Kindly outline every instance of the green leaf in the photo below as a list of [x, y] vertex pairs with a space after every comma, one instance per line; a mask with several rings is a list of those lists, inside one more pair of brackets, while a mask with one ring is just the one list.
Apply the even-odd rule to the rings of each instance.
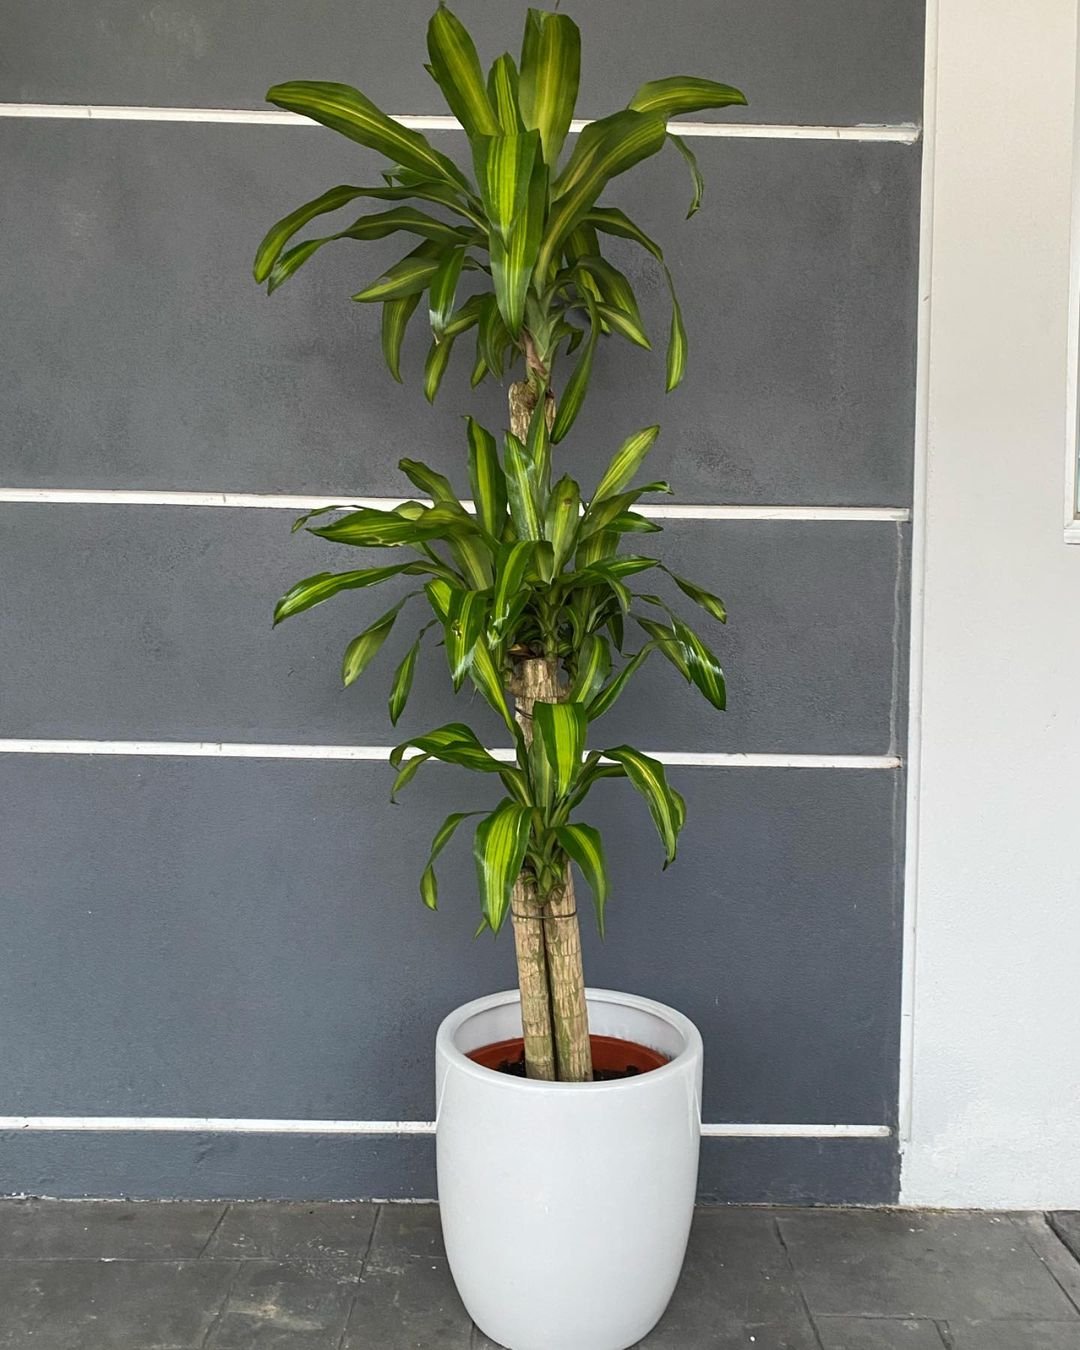
[[496, 640], [502, 637], [504, 627], [511, 613], [512, 603], [521, 590], [529, 566], [536, 551], [536, 542], [528, 540], [519, 540], [504, 550], [500, 556], [491, 613], [491, 625], [492, 635]]
[[372, 508], [361, 508], [328, 525], [310, 529], [311, 533], [329, 540], [360, 547], [391, 547], [420, 543], [431, 538], [448, 537], [477, 527], [465, 513], [454, 512], [446, 505], [429, 508], [419, 507], [415, 519], [410, 519], [396, 511], [384, 511]]
[[620, 746], [603, 752], [605, 757], [622, 766], [634, 787], [645, 799], [665, 849], [666, 865], [675, 860], [680, 823], [686, 810], [677, 803], [667, 783], [663, 765], [658, 761], [629, 746]]
[[534, 130], [519, 133], [487, 135], [475, 138], [472, 143], [474, 164], [484, 206], [492, 226], [503, 241], [509, 241], [512, 230], [525, 212], [532, 173], [540, 146], [539, 134]]
[[609, 891], [609, 882], [601, 835], [595, 828], [582, 823], [574, 823], [556, 827], [555, 834], [559, 845], [580, 869], [593, 895], [599, 933], [603, 938], [605, 929], [604, 914]]
[[353, 300], [362, 303], [400, 298], [419, 293], [426, 288], [439, 269], [445, 254], [444, 246], [426, 241], [417, 248], [396, 263], [371, 284], [352, 296]]
[[593, 208], [584, 216], [584, 222], [605, 233], [637, 242], [659, 261], [663, 263], [663, 254], [661, 248], [618, 208]]
[[636, 345], [650, 351], [651, 344], [643, 329], [631, 314], [614, 306], [601, 303], [596, 306], [598, 314], [613, 330]]
[[[596, 299], [603, 303], [625, 312], [635, 327], [643, 333], [644, 328], [635, 292], [626, 276], [598, 254], [578, 258], [575, 267], [576, 272], [584, 273], [595, 281]], [[595, 229], [591, 226], [579, 226], [573, 238], [584, 231], [591, 236], [590, 243], [595, 243]]]
[[348, 687], [362, 674], [388, 637], [398, 614], [403, 606], [410, 597], [406, 597], [362, 633], [351, 641], [345, 651], [342, 666], [342, 679], [344, 686]]
[[496, 541], [501, 538], [506, 517], [507, 501], [506, 480], [498, 458], [495, 438], [472, 418], [467, 417], [467, 429], [469, 448], [469, 476], [478, 518], [483, 529]]
[[402, 384], [400, 365], [401, 349], [406, 328], [420, 300], [421, 292], [383, 303], [381, 339], [383, 355], [389, 370], [395, 380]]
[[544, 160], [552, 169], [556, 165], [571, 122], [578, 92], [580, 73], [580, 33], [575, 23], [564, 15], [529, 9], [527, 18], [521, 60], [519, 100], [522, 119], [526, 127], [538, 129], [542, 139]]
[[666, 134], [666, 123], [663, 115], [624, 111], [588, 124], [581, 133], [568, 163], [553, 187], [554, 199], [539, 254], [537, 268], [540, 276], [544, 278], [564, 239], [594, 205], [599, 194], [610, 180], [657, 152], [663, 145]]
[[365, 193], [366, 189], [349, 185], [339, 185], [298, 207], [273, 225], [259, 245], [253, 265], [254, 280], [259, 283], [265, 282], [269, 276], [272, 268], [287, 241], [300, 229], [318, 216], [338, 209]]
[[487, 599], [478, 591], [454, 589], [451, 594], [448, 614], [444, 626], [446, 638], [446, 653], [455, 691], [459, 689], [468, 673], [473, 651], [483, 634], [485, 624]]
[[435, 502], [453, 503], [460, 506], [460, 502], [448, 478], [420, 461], [404, 458], [399, 461], [398, 467], [419, 490], [431, 496]]
[[579, 770], [584, 749], [588, 722], [585, 707], [579, 702], [554, 703], [536, 702], [532, 709], [534, 730], [539, 729], [543, 740], [545, 753], [554, 776], [554, 789], [556, 797], [562, 797], [569, 791]]
[[276, 85], [267, 92], [267, 101], [289, 111], [308, 117], [385, 156], [394, 162], [416, 170], [422, 174], [445, 180], [468, 190], [467, 180], [454, 163], [432, 147], [424, 136], [399, 124], [380, 110], [355, 88], [338, 83], [297, 81]]
[[674, 76], [644, 84], [637, 91], [628, 106], [638, 111], [662, 115], [666, 119], [680, 114], [735, 105], [746, 105], [747, 99], [738, 89], [706, 79], [687, 76]]
[[454, 310], [457, 289], [465, 254], [465, 246], [457, 246], [447, 252], [431, 280], [429, 294], [429, 317], [432, 330], [438, 340], [442, 340]]
[[595, 633], [586, 633], [578, 649], [576, 672], [569, 691], [569, 701], [580, 702], [588, 706], [607, 677], [611, 668], [611, 656], [608, 641]]
[[507, 798], [477, 826], [474, 842], [474, 856], [477, 867], [483, 914], [493, 932], [498, 932], [508, 911], [513, 886], [522, 867], [530, 835], [531, 811]]
[[528, 458], [525, 448], [517, 437], [507, 431], [504, 438], [504, 456], [505, 474], [511, 517], [519, 538], [535, 540], [542, 538], [542, 530], [537, 504], [534, 498]]
[[400, 767], [391, 790], [390, 799], [391, 803], [396, 803], [397, 793], [415, 777], [419, 770], [432, 757], [425, 754], [419, 754], [404, 762]]
[[702, 641], [695, 632], [680, 620], [674, 619], [674, 629], [682, 647], [691, 681], [715, 708], [723, 711], [726, 707], [726, 690], [723, 672], [717, 657]]
[[663, 569], [685, 595], [699, 605], [720, 622], [726, 624], [727, 612], [724, 603], [716, 596], [705, 590], [696, 584], [664, 567]]
[[690, 219], [700, 208], [704, 191], [704, 179], [701, 173], [696, 157], [685, 140], [669, 131], [669, 138], [678, 150], [687, 164], [690, 172], [692, 185], [692, 200], [686, 218]]
[[594, 307], [590, 314], [591, 322], [590, 332], [577, 363], [567, 383], [560, 401], [550, 436], [552, 443], [559, 443], [570, 430], [583, 404], [589, 381], [596, 347], [599, 335], [599, 324]]
[[424, 635], [431, 625], [424, 627], [399, 665], [395, 673], [389, 697], [389, 714], [392, 725], [396, 725], [406, 705], [412, 685], [421, 644]]
[[648, 618], [636, 614], [632, 616], [642, 629], [652, 638], [656, 648], [680, 673], [689, 684], [690, 680], [689, 666], [682, 646], [673, 628]]
[[423, 393], [429, 403], [433, 403], [452, 354], [455, 338], [444, 337], [441, 341], [437, 340], [432, 343], [425, 362]]
[[654, 648], [654, 644], [648, 643], [625, 664], [620, 670], [595, 696], [587, 706], [589, 721], [594, 721], [604, 714], [615, 702]]
[[657, 424], [637, 432], [627, 438], [611, 460], [592, 498], [595, 503], [621, 493], [628, 485], [654, 444], [661, 428]]
[[365, 588], [382, 582], [404, 572], [414, 574], [427, 570], [422, 565], [406, 563], [337, 573], [323, 572], [307, 578], [295, 584], [277, 603], [274, 610], [273, 622], [275, 626], [286, 619], [320, 604], [345, 589]]
[[514, 719], [508, 709], [503, 682], [490, 650], [483, 640], [474, 647], [470, 661], [470, 672], [474, 683], [489, 704], [501, 717], [511, 732], [516, 730]]
[[549, 494], [544, 529], [545, 538], [551, 542], [554, 553], [554, 572], [560, 571], [565, 561], [573, 552], [580, 522], [580, 490], [576, 482], [566, 474], [553, 486]]
[[442, 91], [451, 110], [470, 136], [488, 136], [497, 134], [499, 125], [489, 100], [475, 45], [464, 25], [441, 3], [428, 24], [428, 48], [431, 73]]
[[502, 131], [509, 134], [523, 130], [523, 124], [520, 117], [518, 100], [519, 84], [518, 70], [511, 55], [505, 52], [493, 63], [488, 76], [488, 96]]
[[667, 359], [666, 388], [669, 393], [680, 384], [685, 374], [687, 359], [687, 337], [680, 307], [669, 270], [665, 268], [672, 305], [672, 314]]
[[548, 167], [538, 159], [534, 164], [528, 187], [525, 209], [517, 219], [506, 242], [497, 232], [490, 236], [491, 271], [500, 314], [511, 337], [516, 340], [521, 329], [528, 290], [533, 274], [543, 235], [545, 210], [547, 201]]
[[413, 748], [432, 758], [480, 772], [503, 774], [508, 767], [490, 755], [470, 728], [462, 723], [450, 723], [425, 734], [401, 743], [392, 750], [389, 763], [396, 769], [400, 768], [406, 751]]
[[437, 909], [437, 900], [438, 890], [434, 864], [438, 856], [453, 836], [457, 829], [464, 820], [480, 814], [482, 812], [457, 812], [448, 816], [434, 837], [431, 848], [428, 861], [420, 881], [420, 893], [424, 904], [433, 911]]

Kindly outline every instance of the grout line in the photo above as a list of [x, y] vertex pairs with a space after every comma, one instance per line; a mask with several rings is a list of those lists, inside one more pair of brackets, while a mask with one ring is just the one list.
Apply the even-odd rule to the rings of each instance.
[[221, 1302], [210, 1321], [206, 1331], [200, 1343], [200, 1350], [207, 1350], [223, 1320], [227, 1308], [242, 1270], [243, 1262], [236, 1260], [233, 1264], [233, 1272]]
[[[222, 759], [283, 759], [370, 762], [387, 762], [392, 748], [387, 745], [360, 745], [101, 740], [95, 739], [32, 739], [0, 738], [0, 754], [209, 758]], [[665, 765], [694, 767], [871, 770], [893, 770], [899, 768], [902, 760], [896, 755], [868, 755], [773, 753], [706, 752], [651, 750], [646, 752]], [[488, 753], [502, 762], [515, 762], [515, 751], [506, 747], [491, 747]]]
[[377, 1230], [382, 1220], [384, 1205], [376, 1202], [375, 1213], [369, 1237], [362, 1256], [356, 1278], [356, 1287], [350, 1299], [347, 1314], [344, 1320], [341, 1334], [335, 1345], [335, 1350], [342, 1350], [349, 1334], [349, 1329], [359, 1296], [359, 1287], [363, 1282], [374, 1243]]
[[[43, 119], [261, 125], [307, 127], [319, 125], [310, 119], [276, 108], [242, 109], [123, 105], [66, 104], [15, 102], [0, 104], [0, 117], [23, 119]], [[708, 138], [857, 141], [915, 144], [921, 135], [918, 126], [908, 123], [886, 124], [825, 125], [730, 123], [674, 120], [669, 124], [682, 136]], [[436, 114], [394, 114], [394, 120], [411, 129], [429, 131], [457, 131], [462, 128], [455, 117]], [[580, 132], [592, 119], [573, 119], [570, 132]]]
[[[51, 504], [219, 507], [236, 509], [253, 508], [305, 511], [341, 504], [353, 508], [393, 509], [408, 500], [429, 500], [388, 496], [320, 495], [152, 490], [51, 488], [0, 488], [0, 502], [15, 504]], [[655, 519], [874, 522], [908, 522], [912, 516], [909, 508], [886, 506], [782, 505], [681, 503], [642, 505], [636, 507], [644, 516]], [[473, 502], [465, 498], [461, 504], [471, 512], [475, 511]]]
[[[344, 1120], [119, 1116], [58, 1116], [0, 1116], [0, 1132], [141, 1133], [169, 1133], [400, 1137], [433, 1135], [436, 1130], [433, 1121], [360, 1121]], [[846, 1124], [744, 1123], [721, 1122], [701, 1125], [702, 1138], [816, 1138], [820, 1139], [887, 1138], [893, 1133], [887, 1125]]]
[[197, 1259], [202, 1259], [205, 1255], [222, 1224], [231, 1207], [231, 1203], [227, 1202], [223, 1206], [222, 1211], [213, 1225], [205, 1243], [197, 1255]]
[[825, 1350], [819, 1329], [812, 1313], [807, 1299], [802, 1287], [794, 1261], [783, 1234], [778, 1217], [774, 1215], [772, 1222], [775, 1234], [779, 1245], [782, 1250], [808, 1324], [811, 1330], [817, 1350]]
[[898, 1115], [901, 1146], [901, 1198], [903, 1194], [903, 1147], [912, 1139], [915, 1089], [914, 1077], [919, 887], [920, 816], [923, 716], [925, 594], [926, 590], [929, 451], [929, 393], [931, 362], [931, 342], [937, 62], [938, 0], [927, 0], [924, 84], [924, 135], [921, 190], [918, 292], [918, 309], [910, 594], [908, 611], [909, 648], [907, 732], [907, 787], [905, 821], [900, 1044], [898, 1071]]

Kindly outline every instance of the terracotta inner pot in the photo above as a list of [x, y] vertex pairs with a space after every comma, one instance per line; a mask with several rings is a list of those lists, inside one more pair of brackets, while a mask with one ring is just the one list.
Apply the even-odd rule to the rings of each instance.
[[[670, 1061], [663, 1054], [649, 1047], [633, 1042], [603, 1035], [590, 1035], [594, 1071], [598, 1077], [605, 1079], [634, 1076], [662, 1067]], [[497, 1071], [524, 1076], [524, 1043], [522, 1038], [512, 1038], [480, 1047], [468, 1053], [468, 1058], [484, 1067]]]

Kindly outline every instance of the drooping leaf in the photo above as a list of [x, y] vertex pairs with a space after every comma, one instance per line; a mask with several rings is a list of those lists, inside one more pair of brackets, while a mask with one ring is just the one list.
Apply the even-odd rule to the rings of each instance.
[[580, 702], [553, 703], [536, 702], [533, 707], [533, 724], [542, 734], [545, 752], [554, 777], [554, 793], [560, 798], [569, 791], [579, 770], [584, 749], [588, 721], [585, 708]]
[[667, 783], [664, 767], [659, 761], [626, 745], [603, 751], [605, 757], [622, 766], [634, 787], [645, 799], [665, 849], [666, 865], [675, 860], [681, 819], [685, 817], [685, 809], [676, 802]]
[[434, 865], [437, 858], [463, 821], [482, 812], [457, 812], [448, 816], [434, 837], [427, 864], [421, 877], [420, 892], [423, 903], [433, 911], [437, 909], [438, 888]]
[[454, 114], [470, 136], [489, 136], [498, 133], [499, 125], [490, 102], [475, 45], [465, 26], [441, 3], [429, 21], [428, 36], [429, 68]]
[[312, 119], [384, 155], [395, 163], [409, 167], [425, 175], [446, 180], [468, 190], [467, 180], [454, 163], [432, 147], [423, 135], [403, 126], [382, 112], [359, 91], [347, 85], [328, 82], [294, 81], [273, 86], [267, 93], [267, 101], [287, 110]]
[[652, 638], [656, 648], [675, 667], [688, 683], [690, 682], [690, 672], [683, 648], [673, 628], [644, 616], [635, 614], [633, 617], [640, 627]]
[[687, 337], [679, 303], [677, 298], [669, 270], [665, 268], [672, 305], [672, 314], [667, 359], [666, 388], [669, 393], [680, 384], [685, 374], [687, 359]]
[[429, 317], [432, 330], [438, 340], [443, 340], [454, 309], [457, 289], [465, 254], [465, 246], [457, 246], [448, 250], [431, 280], [429, 292]]
[[657, 424], [635, 433], [627, 438], [611, 460], [592, 498], [595, 503], [621, 493], [629, 484], [655, 442], [660, 430]]
[[[626, 276], [602, 257], [596, 253], [579, 258], [575, 263], [575, 275], [584, 274], [595, 283], [595, 298], [602, 303], [624, 312], [636, 328], [643, 333], [644, 327], [635, 292]], [[592, 236], [589, 242], [595, 245], [595, 228], [584, 224], [575, 233], [575, 237], [583, 231]]]
[[460, 507], [460, 502], [448, 478], [420, 461], [404, 458], [398, 462], [398, 468], [419, 490], [430, 495], [435, 502], [452, 503]]
[[682, 156], [690, 171], [692, 186], [692, 196], [686, 219], [690, 219], [700, 208], [704, 191], [704, 179], [695, 155], [683, 138], [669, 132], [669, 138]]
[[425, 397], [429, 403], [433, 403], [452, 354], [455, 338], [443, 337], [442, 341], [436, 340], [431, 344], [425, 363], [423, 388]]
[[253, 266], [254, 279], [259, 283], [265, 282], [274, 264], [288, 240], [300, 229], [318, 216], [338, 209], [365, 193], [364, 188], [347, 185], [339, 185], [328, 190], [317, 197], [301, 205], [273, 225], [261, 242], [257, 251]]
[[381, 344], [384, 358], [392, 376], [398, 383], [402, 383], [400, 364], [401, 350], [404, 336], [408, 323], [419, 303], [421, 296], [420, 291], [410, 295], [384, 302], [382, 313]]
[[275, 626], [286, 619], [320, 604], [343, 590], [363, 588], [378, 584], [394, 576], [404, 573], [418, 574], [426, 569], [422, 565], [406, 563], [374, 568], [361, 569], [339, 573], [320, 573], [298, 582], [278, 601], [274, 611], [273, 622]]
[[373, 508], [361, 508], [328, 525], [309, 529], [311, 533], [332, 541], [363, 547], [390, 547], [421, 543], [427, 539], [448, 536], [477, 528], [468, 516], [444, 504], [431, 508], [418, 507], [416, 517], [411, 519], [396, 511], [384, 511]]
[[685, 595], [699, 605], [720, 622], [726, 624], [727, 616], [726, 608], [722, 600], [689, 580], [665, 568], [663, 569]]
[[481, 640], [474, 646], [470, 660], [470, 673], [474, 683], [489, 704], [500, 716], [511, 732], [516, 731], [516, 724], [507, 706], [505, 690], [502, 678], [495, 665], [492, 654], [485, 642]]
[[403, 762], [398, 769], [391, 791], [390, 798], [391, 803], [396, 804], [398, 792], [414, 778], [424, 764], [433, 757], [425, 754], [418, 754]]
[[680, 620], [674, 619], [674, 630], [682, 647], [691, 681], [713, 706], [722, 711], [726, 706], [726, 690], [723, 672], [717, 657], [702, 641], [696, 633]]
[[422, 629], [395, 672], [389, 697], [389, 714], [392, 725], [396, 725], [406, 705], [412, 686], [418, 657], [423, 637], [431, 625], [429, 624]]
[[426, 240], [417, 248], [393, 265], [374, 282], [352, 296], [353, 301], [364, 303], [400, 298], [419, 293], [427, 287], [438, 270], [445, 254], [445, 246]]
[[613, 330], [634, 344], [646, 350], [651, 350], [651, 344], [645, 331], [630, 313], [611, 305], [600, 303], [596, 306], [599, 317]]
[[502, 131], [510, 135], [524, 129], [519, 110], [519, 79], [517, 67], [510, 53], [504, 53], [493, 64], [489, 72], [487, 88], [490, 102]]
[[389, 635], [399, 612], [410, 597], [406, 597], [349, 643], [344, 654], [342, 666], [342, 682], [346, 687], [352, 684], [366, 668], [377, 653]]
[[736, 105], [747, 105], [745, 95], [731, 86], [700, 78], [688, 76], [674, 76], [645, 83], [637, 91], [628, 106], [639, 111], [658, 114], [668, 118], [687, 113]]
[[502, 467], [499, 463], [495, 438], [471, 417], [467, 417], [467, 429], [469, 448], [469, 476], [479, 522], [485, 531], [496, 540], [501, 538], [506, 516], [507, 503], [506, 480]]
[[527, 18], [521, 60], [519, 99], [521, 114], [525, 127], [538, 129], [542, 139], [544, 160], [551, 169], [556, 165], [572, 119], [580, 79], [580, 33], [575, 23], [564, 15], [529, 9]]
[[599, 335], [599, 322], [594, 303], [590, 313], [591, 325], [590, 332], [577, 363], [568, 381], [558, 406], [554, 423], [551, 430], [551, 441], [557, 444], [565, 437], [573, 424], [583, 404], [589, 381], [596, 347]]
[[474, 852], [480, 889], [483, 914], [493, 932], [498, 932], [506, 916], [514, 883], [521, 870], [529, 840], [532, 814], [526, 807], [507, 799], [477, 825], [474, 842]]
[[659, 261], [663, 263], [663, 254], [661, 248], [618, 208], [603, 208], [595, 207], [584, 216], [584, 222], [605, 233], [637, 242]]
[[400, 768], [408, 749], [415, 749], [432, 758], [480, 772], [502, 774], [508, 767], [494, 758], [482, 745], [471, 728], [462, 723], [449, 723], [430, 732], [403, 742], [394, 747], [389, 758], [391, 764], [395, 769]]
[[603, 938], [605, 930], [605, 908], [609, 892], [609, 882], [601, 835], [595, 828], [583, 823], [571, 823], [556, 828], [555, 833], [559, 844], [567, 855], [580, 869], [593, 895], [599, 933]]
[[569, 701], [583, 703], [587, 707], [608, 676], [611, 668], [611, 657], [609, 643], [597, 633], [585, 633], [578, 650], [576, 671], [569, 690]]
[[451, 594], [448, 614], [444, 626], [446, 638], [446, 654], [455, 690], [459, 690], [468, 672], [473, 650], [483, 635], [486, 605], [485, 597], [480, 592], [455, 589]]

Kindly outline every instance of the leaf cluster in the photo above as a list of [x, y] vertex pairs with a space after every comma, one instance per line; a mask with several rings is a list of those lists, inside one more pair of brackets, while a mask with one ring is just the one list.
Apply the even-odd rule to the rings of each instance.
[[[358, 90], [338, 83], [298, 81], [274, 86], [267, 100], [322, 124], [386, 157], [389, 163], [378, 186], [338, 185], [296, 208], [271, 228], [257, 251], [253, 275], [273, 293], [327, 243], [344, 239], [366, 241], [401, 233], [419, 240], [409, 252], [352, 297], [355, 301], [382, 305], [382, 352], [391, 374], [400, 381], [404, 332], [425, 296], [432, 339], [423, 376], [425, 395], [433, 401], [457, 340], [470, 331], [476, 334], [472, 384], [520, 370], [540, 389], [548, 386], [558, 357], [578, 353], [551, 435], [556, 442], [567, 433], [583, 401], [598, 341], [611, 334], [650, 348], [633, 286], [603, 254], [601, 239], [616, 235], [644, 247], [662, 269], [671, 293], [672, 313], [667, 352], [667, 389], [677, 387], [686, 369], [686, 333], [662, 249], [619, 209], [599, 204], [608, 183], [672, 142], [690, 166], [693, 192], [689, 215], [701, 204], [702, 179], [690, 148], [667, 128], [670, 117], [746, 103], [739, 90], [710, 80], [680, 76], [645, 83], [622, 110], [586, 124], [564, 154], [578, 95], [581, 33], [571, 19], [561, 14], [529, 9], [519, 59], [505, 52], [484, 73], [472, 36], [442, 3], [428, 24], [428, 69], [470, 141], [471, 175], [421, 135], [388, 116]], [[394, 203], [327, 235], [296, 240], [305, 226], [360, 199]], [[465, 274], [478, 284], [463, 298]]]

